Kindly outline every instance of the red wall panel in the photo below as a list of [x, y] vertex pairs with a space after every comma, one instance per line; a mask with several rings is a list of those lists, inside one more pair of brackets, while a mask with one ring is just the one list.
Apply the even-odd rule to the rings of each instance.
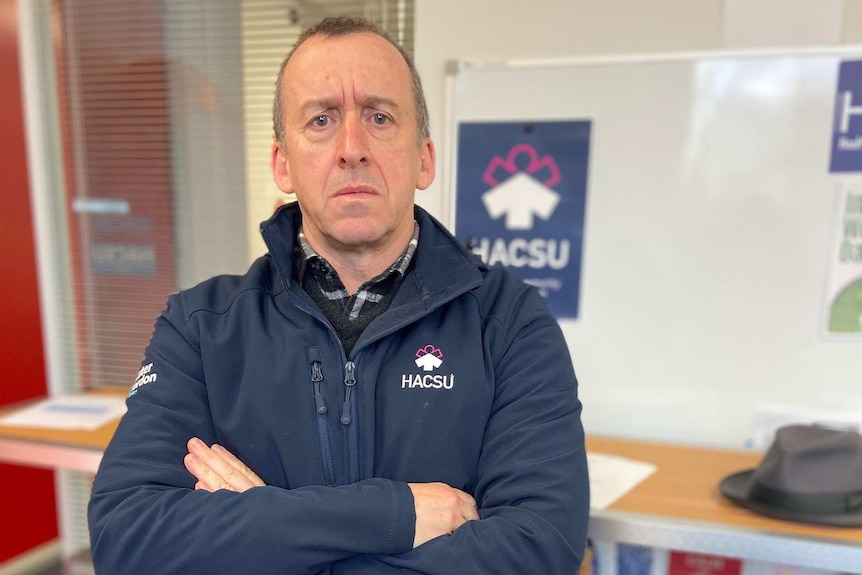
[[[0, 269], [3, 273], [0, 283], [0, 315], [3, 327], [0, 331], [0, 363], [3, 367], [0, 377], [0, 406], [46, 395], [46, 386], [31, 211], [28, 182], [18, 54], [16, 0], [0, 0], [0, 124], [0, 173], [2, 177], [0, 197]], [[0, 539], [0, 563], [58, 536], [54, 490], [53, 471], [0, 464], [0, 508], [2, 512], [3, 535]]]

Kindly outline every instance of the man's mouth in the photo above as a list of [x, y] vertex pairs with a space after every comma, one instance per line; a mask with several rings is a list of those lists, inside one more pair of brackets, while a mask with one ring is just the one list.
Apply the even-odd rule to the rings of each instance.
[[377, 191], [368, 186], [354, 186], [346, 186], [340, 189], [336, 192], [335, 197], [364, 197], [377, 195]]

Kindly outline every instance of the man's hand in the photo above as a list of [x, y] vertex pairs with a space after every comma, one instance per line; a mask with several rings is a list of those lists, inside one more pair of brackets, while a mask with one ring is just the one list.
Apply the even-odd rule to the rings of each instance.
[[413, 493], [416, 518], [416, 524], [413, 548], [441, 535], [450, 534], [466, 521], [479, 519], [476, 502], [469, 494], [443, 483], [407, 483]]
[[262, 479], [237, 458], [222, 446], [215, 444], [210, 448], [200, 439], [194, 437], [189, 440], [187, 447], [189, 452], [184, 459], [184, 464], [187, 470], [198, 480], [194, 488], [212, 492], [221, 489], [225, 489], [237, 492], [243, 492], [252, 487], [265, 485]]

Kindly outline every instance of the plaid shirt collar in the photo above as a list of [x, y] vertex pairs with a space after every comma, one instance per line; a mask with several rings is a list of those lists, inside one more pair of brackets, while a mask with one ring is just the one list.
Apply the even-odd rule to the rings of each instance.
[[349, 311], [349, 320], [357, 319], [365, 301], [379, 302], [384, 294], [392, 285], [390, 278], [395, 274], [403, 277], [407, 270], [417, 247], [419, 235], [419, 224], [415, 220], [413, 234], [404, 251], [394, 263], [382, 273], [362, 284], [354, 294], [349, 294], [335, 269], [321, 256], [313, 248], [308, 242], [301, 227], [297, 235], [297, 247], [301, 257], [296, 257], [296, 280], [302, 285], [306, 272], [310, 271], [322, 294], [329, 300], [341, 300]]

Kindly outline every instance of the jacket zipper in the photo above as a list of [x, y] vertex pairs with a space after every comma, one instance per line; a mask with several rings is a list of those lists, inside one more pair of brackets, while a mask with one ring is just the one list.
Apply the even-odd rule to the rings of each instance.
[[[347, 449], [347, 485], [359, 481], [358, 458], [358, 425], [349, 425], [356, 418], [356, 410], [351, 387], [355, 385], [355, 363], [348, 360], [345, 366], [345, 400], [342, 406], [342, 421]], [[333, 458], [329, 438], [329, 429], [325, 410], [322, 414], [318, 411], [320, 407], [327, 409], [321, 394], [319, 405], [315, 396], [316, 422], [324, 470], [324, 479], [329, 486], [338, 484], [335, 477]], [[293, 293], [288, 292], [288, 296], [297, 308], [323, 323], [334, 337], [342, 351], [342, 358], [346, 356], [334, 329], [324, 317], [314, 310], [308, 308], [299, 301]], [[315, 345], [308, 349], [310, 367], [316, 360], [319, 364], [320, 374], [322, 379], [322, 362], [319, 350]], [[313, 377], [316, 369], [311, 367]]]
[[327, 409], [323, 392], [324, 379], [322, 369], [322, 362], [318, 347], [308, 347], [308, 356], [313, 388], [316, 426], [322, 461], [325, 483], [330, 486], [335, 484], [334, 471], [329, 435], [329, 430], [326, 413]]
[[351, 425], [355, 415], [354, 396], [354, 388], [356, 384], [355, 372], [356, 368], [354, 361], [348, 360], [345, 365], [345, 375], [344, 379], [345, 391], [345, 398], [342, 407], [342, 412], [340, 420], [346, 431], [347, 438], [348, 458], [348, 483], [355, 483], [358, 479], [358, 429], [357, 425]]

